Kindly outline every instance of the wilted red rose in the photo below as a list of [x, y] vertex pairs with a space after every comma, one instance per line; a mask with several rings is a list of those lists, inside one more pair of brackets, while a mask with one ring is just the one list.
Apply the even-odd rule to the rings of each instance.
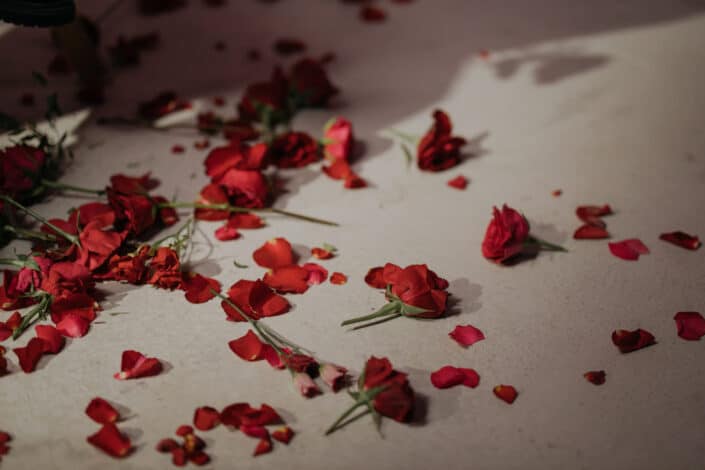
[[466, 144], [466, 140], [460, 137], [451, 135], [452, 129], [452, 125], [450, 119], [446, 113], [440, 110], [436, 110], [433, 115], [434, 123], [430, 130], [423, 136], [418, 145], [417, 152], [417, 162], [419, 169], [427, 171], [442, 171], [457, 165], [460, 161], [461, 156], [460, 152], [460, 148]]
[[46, 161], [46, 154], [40, 149], [24, 145], [17, 145], [0, 150], [0, 193], [17, 198], [22, 199], [22, 193], [29, 191], [36, 187], [39, 181], [42, 177], [43, 168]]
[[314, 59], [307, 58], [301, 60], [294, 64], [290, 72], [289, 79], [289, 89], [299, 107], [321, 107], [326, 106], [329, 100], [339, 92], [331, 83], [324, 69], [318, 61]]
[[[289, 302], [283, 297], [277, 294], [269, 287], [260, 280], [255, 281], [241, 280], [231, 286], [228, 292], [228, 299], [248, 316], [253, 319], [278, 315], [288, 312], [290, 308]], [[237, 321], [246, 321], [237, 310], [228, 303], [224, 301], [220, 304], [230, 320]]]
[[520, 213], [504, 204], [502, 208], [501, 213], [495, 206], [493, 209], [493, 218], [487, 228], [485, 236], [482, 245], [482, 250], [483, 256], [498, 263], [503, 262], [519, 254], [524, 249], [524, 244], [529, 235], [529, 223]]
[[242, 142], [234, 142], [227, 146], [214, 148], [209, 153], [204, 162], [207, 174], [214, 183], [219, 183], [221, 179], [227, 171], [231, 169], [248, 170], [260, 170], [266, 168], [266, 161], [267, 145], [263, 143], [252, 145]]
[[407, 379], [407, 375], [394, 369], [390, 361], [386, 358], [377, 358], [373, 356], [366, 362], [365, 373], [364, 389], [368, 390], [379, 387], [385, 389], [374, 398], [374, 408], [382, 415], [400, 422], [408, 421], [413, 413], [414, 393]]
[[177, 253], [172, 249], [168, 247], [159, 247], [156, 251], [149, 266], [149, 272], [148, 283], [157, 287], [172, 290], [181, 287], [182, 283], [182, 278], [180, 261]]
[[410, 316], [424, 318], [436, 318], [442, 316], [445, 311], [448, 294], [445, 290], [448, 286], [448, 282], [444, 279], [439, 277], [424, 264], [420, 265], [411, 265], [385, 276], [386, 283], [391, 286], [391, 292], [405, 304], [424, 310], [423, 312], [406, 313]]
[[321, 156], [318, 143], [308, 134], [301, 132], [288, 132], [277, 137], [272, 143], [269, 149], [268, 156], [270, 162], [280, 168], [295, 168], [302, 167], [319, 160]]

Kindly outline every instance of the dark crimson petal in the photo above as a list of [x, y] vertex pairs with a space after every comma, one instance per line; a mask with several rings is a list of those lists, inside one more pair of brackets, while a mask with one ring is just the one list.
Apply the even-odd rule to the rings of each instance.
[[175, 433], [177, 436], [184, 437], [188, 435], [193, 435], [194, 431], [193, 427], [189, 425], [181, 425], [176, 429]]
[[36, 336], [44, 341], [44, 348], [43, 353], [48, 353], [55, 354], [61, 351], [65, 344], [65, 340], [58, 329], [50, 325], [37, 325], [35, 328]]
[[617, 257], [626, 260], [634, 261], [638, 259], [640, 255], [649, 253], [648, 249], [639, 239], [627, 239], [619, 242], [609, 243], [609, 248], [612, 254]]
[[38, 362], [42, 355], [45, 348], [45, 342], [41, 338], [35, 337], [30, 339], [25, 347], [15, 348], [13, 350], [17, 357], [21, 368], [26, 373], [30, 373], [34, 371]]
[[586, 380], [595, 385], [601, 385], [605, 383], [605, 379], [606, 375], [604, 370], [597, 371], [589, 371], [583, 374]]
[[604, 239], [610, 237], [609, 233], [602, 227], [597, 226], [589, 224], [585, 224], [575, 230], [573, 237], [575, 239]]
[[85, 410], [86, 415], [99, 424], [103, 424], [114, 423], [120, 419], [119, 412], [107, 401], [99, 397], [97, 397], [92, 399]]
[[290, 243], [285, 238], [276, 238], [268, 241], [253, 253], [253, 259], [258, 265], [265, 268], [274, 269], [291, 265], [295, 263], [294, 255], [292, 251]]
[[279, 428], [271, 433], [271, 437], [280, 442], [287, 444], [290, 442], [294, 435], [293, 430], [287, 426]]
[[273, 446], [271, 441], [268, 437], [260, 440], [255, 449], [253, 455], [257, 456], [271, 452]]
[[129, 437], [121, 433], [114, 423], [107, 423], [96, 433], [88, 437], [87, 441], [94, 446], [109, 455], [116, 458], [121, 458], [125, 457], [130, 453], [132, 446]]
[[664, 233], [659, 236], [660, 239], [676, 245], [689, 250], [694, 250], [698, 249], [702, 245], [697, 235], [690, 235], [684, 232], [680, 231], [676, 231], [669, 233]]
[[171, 452], [180, 447], [178, 443], [174, 439], [170, 438], [167, 438], [160, 440], [156, 446], [157, 451], [162, 453]]
[[514, 387], [510, 385], [498, 385], [494, 387], [493, 392], [498, 398], [504, 401], [509, 404], [512, 404], [518, 396], [518, 393]]
[[465, 380], [465, 376], [458, 368], [451, 366], [444, 366], [436, 371], [431, 373], [430, 378], [434, 387], [442, 389], [451, 387], [462, 384]]
[[468, 347], [477, 342], [485, 339], [483, 332], [471, 325], [464, 325], [466, 326], [457, 325], [453, 331], [448, 334], [453, 339], [459, 344], [464, 347]]
[[194, 427], [202, 431], [206, 431], [210, 430], [214, 428], [219, 424], [220, 420], [220, 415], [218, 411], [211, 407], [205, 406], [196, 409], [194, 415]]
[[195, 465], [200, 466], [207, 465], [210, 461], [209, 455], [202, 451], [196, 451], [189, 456], [189, 461]]
[[228, 344], [231, 350], [242, 359], [246, 361], [258, 361], [263, 359], [263, 350], [264, 344], [252, 330], [248, 330], [246, 334], [240, 338], [230, 341]]
[[386, 12], [382, 9], [374, 6], [366, 5], [361, 7], [360, 13], [360, 17], [363, 21], [376, 23], [385, 21], [387, 16]]
[[640, 329], [630, 331], [621, 329], [613, 332], [612, 335], [612, 343], [619, 348], [620, 352], [627, 353], [655, 344], [655, 339], [653, 335], [647, 331]]
[[699, 312], [678, 312], [674, 317], [677, 327], [678, 336], [686, 340], [695, 341], [705, 336], [705, 319]]
[[242, 425], [238, 428], [244, 434], [250, 437], [261, 439], [265, 439], [269, 438], [269, 433], [265, 427], [258, 425]]
[[365, 377], [364, 388], [372, 388], [380, 385], [394, 373], [393, 367], [388, 358], [379, 358], [372, 356], [366, 361], [365, 372]]

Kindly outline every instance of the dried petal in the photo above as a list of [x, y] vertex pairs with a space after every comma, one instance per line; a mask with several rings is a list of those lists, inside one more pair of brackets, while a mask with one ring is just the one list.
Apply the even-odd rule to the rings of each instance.
[[275, 238], [267, 242], [253, 253], [253, 259], [258, 265], [265, 268], [274, 269], [291, 265], [295, 262], [290, 243], [285, 238]]
[[119, 412], [107, 401], [97, 396], [96, 398], [92, 399], [85, 410], [86, 415], [99, 424], [103, 424], [114, 423], [120, 419]]
[[619, 348], [620, 352], [627, 353], [655, 344], [655, 339], [653, 335], [647, 331], [640, 329], [630, 331], [621, 329], [613, 332], [612, 335], [612, 343]]
[[466, 189], [468, 183], [468, 179], [464, 176], [462, 175], [458, 175], [458, 176], [452, 179], [447, 182], [447, 185], [451, 187], [459, 190], [463, 190]]
[[680, 231], [676, 231], [669, 233], [664, 233], [659, 236], [660, 239], [671, 243], [686, 249], [690, 250], [694, 250], [698, 249], [702, 245], [697, 235], [690, 235], [684, 232]]
[[162, 370], [162, 364], [157, 358], [148, 358], [141, 353], [133, 350], [127, 350], [122, 352], [121, 372], [114, 374], [114, 378], [121, 380], [148, 377], [158, 375]]
[[121, 433], [114, 423], [107, 423], [96, 433], [88, 437], [87, 441], [94, 446], [109, 455], [116, 458], [122, 458], [127, 456], [130, 452], [132, 448], [129, 437]]
[[449, 333], [449, 336], [462, 346], [466, 347], [484, 339], [486, 339], [482, 331], [478, 329], [471, 325], [464, 325], [466, 326], [457, 325], [453, 331]]
[[603, 239], [611, 237], [605, 228], [598, 226], [589, 224], [585, 224], [575, 230], [573, 237], [575, 239]]
[[694, 341], [698, 340], [705, 335], [705, 319], [699, 312], [678, 312], [674, 317], [677, 327], [678, 336], [686, 340]]
[[65, 339], [57, 329], [50, 325], [37, 325], [35, 328], [36, 336], [44, 341], [44, 346], [43, 353], [48, 353], [55, 354], [61, 351], [65, 343]]
[[195, 428], [205, 432], [214, 428], [219, 424], [220, 420], [220, 415], [218, 411], [211, 407], [205, 406], [196, 409], [194, 415], [194, 420], [193, 418]]
[[329, 281], [333, 284], [338, 285], [343, 285], [347, 283], [347, 277], [345, 274], [338, 272], [334, 272], [331, 276]]
[[604, 370], [600, 370], [598, 371], [589, 371], [584, 373], [584, 377], [591, 383], [595, 385], [601, 385], [605, 383], [605, 379], [606, 375]]
[[518, 393], [514, 387], [510, 385], [498, 385], [494, 387], [493, 392], [497, 397], [509, 404], [512, 404], [518, 396]]

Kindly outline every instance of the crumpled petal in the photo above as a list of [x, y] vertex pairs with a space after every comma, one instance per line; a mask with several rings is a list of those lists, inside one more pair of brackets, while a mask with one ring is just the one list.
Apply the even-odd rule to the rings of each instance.
[[649, 249], [638, 239], [627, 239], [622, 241], [608, 244], [610, 250], [613, 255], [619, 258], [632, 261], [638, 259], [640, 255], [650, 253]]
[[291, 265], [295, 263], [294, 255], [290, 243], [285, 239], [280, 237], [268, 241], [253, 253], [253, 259], [259, 266], [270, 269], [274, 269]]
[[430, 374], [431, 382], [436, 388], [443, 389], [462, 384], [468, 387], [475, 388], [479, 383], [479, 376], [474, 369], [464, 368], [458, 368], [453, 366], [447, 365]]
[[121, 380], [148, 377], [158, 375], [162, 370], [162, 364], [157, 358], [148, 358], [141, 353], [133, 350], [127, 350], [122, 352], [121, 372], [114, 374], [114, 378]]
[[699, 312], [678, 312], [674, 317], [677, 327], [678, 336], [686, 340], [696, 341], [705, 336], [705, 319]]
[[604, 370], [597, 371], [589, 371], [583, 374], [587, 381], [595, 385], [601, 385], [605, 383], [605, 379], [606, 375]]
[[660, 239], [676, 245], [689, 250], [696, 250], [702, 245], [697, 235], [690, 235], [684, 232], [680, 231], [674, 231], [676, 232], [664, 233], [659, 236]]
[[215, 409], [208, 406], [200, 407], [195, 410], [193, 420], [195, 428], [205, 432], [216, 427], [220, 421], [220, 413]]
[[38, 362], [42, 355], [45, 348], [45, 342], [40, 338], [35, 337], [30, 339], [25, 347], [14, 348], [13, 351], [17, 356], [20, 366], [25, 373], [30, 373], [34, 371]]
[[610, 237], [610, 236], [606, 229], [602, 227], [594, 225], [589, 224], [585, 224], [575, 230], [573, 237], [575, 239], [605, 239]]
[[126, 457], [130, 453], [132, 446], [129, 437], [120, 432], [116, 425], [112, 423], [107, 423], [96, 433], [87, 438], [88, 442], [105, 453], [113, 457], [118, 458]]
[[518, 393], [514, 387], [510, 385], [498, 385], [494, 387], [493, 392], [498, 398], [504, 401], [509, 404], [512, 404], [518, 396]]
[[615, 346], [617, 346], [621, 353], [628, 353], [655, 344], [655, 338], [651, 333], [645, 330], [639, 329], [631, 331], [621, 329], [619, 330], [615, 330], [612, 334], [612, 341]]
[[120, 419], [119, 412], [107, 401], [99, 397], [97, 397], [92, 399], [85, 410], [86, 415], [99, 424], [103, 424], [114, 423]]
[[463, 325], [465, 326], [457, 325], [453, 331], [448, 334], [453, 339], [460, 345], [466, 347], [470, 346], [475, 343], [484, 339], [485, 337], [482, 331], [478, 329], [471, 325]]

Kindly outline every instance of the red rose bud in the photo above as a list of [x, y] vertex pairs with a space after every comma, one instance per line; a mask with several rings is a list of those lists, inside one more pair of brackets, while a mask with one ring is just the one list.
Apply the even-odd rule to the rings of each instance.
[[307, 373], [303, 372], [296, 372], [293, 376], [293, 383], [295, 388], [300, 392], [302, 396], [308, 398], [312, 397], [321, 393], [320, 389]]
[[342, 388], [345, 384], [347, 369], [330, 363], [320, 365], [319, 371], [321, 379], [335, 392]]
[[482, 243], [482, 252], [484, 257], [498, 263], [503, 262], [521, 253], [528, 238], [530, 229], [528, 221], [518, 212], [505, 204], [502, 208], [501, 213], [495, 206], [493, 209], [493, 218], [488, 226], [486, 230], [485, 237]]

